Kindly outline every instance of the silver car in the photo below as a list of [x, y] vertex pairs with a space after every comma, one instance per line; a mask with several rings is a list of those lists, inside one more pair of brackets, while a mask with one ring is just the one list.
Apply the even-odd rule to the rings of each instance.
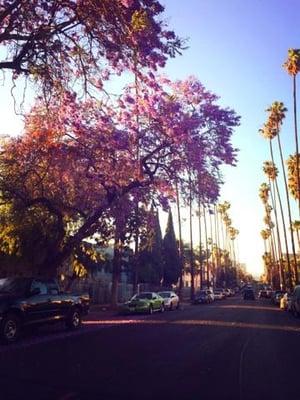
[[158, 292], [158, 295], [162, 297], [164, 299], [164, 303], [165, 309], [171, 310], [180, 308], [179, 307], [180, 303], [178, 295], [175, 292], [171, 291], [161, 291], [163, 292]]

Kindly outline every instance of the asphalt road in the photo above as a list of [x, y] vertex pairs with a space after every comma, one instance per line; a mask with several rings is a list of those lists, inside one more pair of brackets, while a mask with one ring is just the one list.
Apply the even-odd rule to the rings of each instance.
[[270, 304], [268, 300], [244, 301], [239, 298], [216, 302], [210, 305], [188, 306], [181, 310], [146, 316], [116, 317], [104, 318], [105, 312], [90, 315], [80, 331], [67, 333], [60, 327], [52, 327], [24, 338], [18, 344], [0, 347], [0, 399], [72, 400], [87, 399], [107, 400], [120, 399], [208, 400], [213, 399], [225, 400], [300, 399], [299, 377], [300, 373], [300, 321]]

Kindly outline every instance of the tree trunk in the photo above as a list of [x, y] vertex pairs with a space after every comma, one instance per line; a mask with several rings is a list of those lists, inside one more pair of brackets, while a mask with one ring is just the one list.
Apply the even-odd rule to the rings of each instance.
[[134, 253], [134, 267], [133, 286], [133, 296], [136, 292], [137, 293], [139, 277], [139, 230], [137, 226], [135, 233], [135, 237], [134, 244], [135, 242]]
[[214, 239], [213, 228], [211, 211], [210, 209], [208, 210], [209, 214], [210, 231], [211, 237], [211, 255], [212, 273], [212, 277], [213, 287], [215, 283], [215, 274], [216, 272], [215, 267], [216, 265], [215, 260], [214, 247], [215, 237]]
[[184, 251], [183, 252], [182, 232], [181, 220], [180, 203], [179, 193], [178, 184], [176, 180], [176, 195], [177, 215], [178, 219], [179, 239], [179, 251], [181, 266], [181, 270], [179, 282], [179, 296], [181, 300], [182, 298], [183, 281], [184, 267], [184, 261], [183, 257]]
[[195, 290], [194, 273], [195, 275], [194, 266], [194, 262], [193, 243], [193, 239], [192, 220], [192, 195], [191, 178], [190, 181], [190, 189], [189, 208], [190, 230], [190, 261], [191, 281], [191, 301], [194, 301], [195, 294]]
[[[291, 213], [290, 201], [289, 194], [287, 179], [286, 174], [284, 162], [283, 155], [282, 147], [280, 139], [279, 131], [278, 129], [278, 134], [277, 136], [281, 162], [284, 180], [285, 190], [286, 194], [286, 198], [288, 210], [289, 225], [291, 238], [292, 250], [294, 262], [294, 271], [296, 282], [297, 283], [298, 281], [297, 262], [295, 246], [293, 229]], [[290, 262], [288, 262], [288, 266], [289, 282], [290, 290], [293, 286], [292, 277], [292, 271], [291, 267]]]
[[216, 262], [217, 262], [216, 270], [217, 278], [218, 282], [220, 282], [220, 277], [221, 269], [220, 271], [221, 265], [220, 245], [219, 228], [218, 214], [216, 205], [214, 205], [214, 213], [215, 231], [216, 240], [217, 250], [217, 258]]
[[198, 214], [199, 214], [198, 218], [199, 236], [199, 253], [200, 271], [200, 289], [203, 289], [203, 267], [202, 248], [202, 238], [201, 219], [201, 206], [200, 197], [199, 195], [198, 202]]
[[207, 286], [209, 289], [210, 285], [210, 281], [209, 260], [209, 256], [208, 239], [207, 225], [206, 212], [205, 205], [203, 205], [204, 224], [205, 235], [206, 253], [206, 274]]
[[278, 254], [279, 258], [278, 258], [280, 269], [280, 284], [281, 288], [285, 287], [284, 271], [283, 264], [282, 248], [281, 243], [279, 228], [277, 210], [275, 195], [274, 181], [273, 184], [273, 190], [271, 183], [270, 179], [269, 178], [270, 192], [270, 193], [272, 205], [274, 211], [276, 228], [277, 238]]
[[121, 268], [122, 256], [122, 252], [123, 244], [120, 237], [120, 229], [118, 225], [118, 222], [116, 222], [115, 236], [114, 241], [114, 248], [113, 267], [112, 278], [111, 299], [111, 305], [112, 307], [116, 307], [118, 302], [118, 287], [120, 278]]

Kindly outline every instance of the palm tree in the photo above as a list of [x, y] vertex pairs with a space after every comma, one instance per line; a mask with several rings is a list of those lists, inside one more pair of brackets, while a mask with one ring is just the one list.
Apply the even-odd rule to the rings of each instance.
[[267, 240], [269, 239], [270, 235], [270, 230], [268, 229], [262, 229], [264, 230], [260, 230], [262, 231], [260, 232], [264, 242], [264, 248], [266, 254], [267, 252]]
[[[289, 273], [291, 269], [290, 263], [288, 246], [287, 239], [285, 222], [282, 204], [279, 190], [277, 181], [278, 171], [277, 167], [273, 161], [266, 161], [263, 165], [263, 170], [269, 180], [269, 185], [271, 189], [271, 181], [273, 185], [273, 190], [274, 191], [270, 190], [271, 199], [275, 217], [277, 234], [278, 244], [279, 257], [280, 261], [280, 266], [282, 278], [281, 282], [284, 288], [285, 283], [283, 267], [281, 243], [279, 229], [278, 218], [276, 204], [276, 198], [275, 194], [276, 192], [279, 203], [281, 214], [286, 251], [286, 255], [288, 263]], [[291, 273], [290, 278], [291, 280]]]
[[271, 230], [269, 229], [264, 229], [260, 231], [261, 235], [261, 236], [264, 242], [264, 251], [265, 259], [269, 253], [270, 254], [269, 261], [269, 262], [264, 264], [268, 267], [266, 273], [268, 282], [272, 282], [271, 274], [273, 261], [274, 259], [272, 256], [271, 247], [269, 252], [268, 253], [267, 242], [270, 238], [271, 234]]
[[296, 77], [300, 69], [300, 49], [288, 49], [288, 56], [287, 60], [284, 64], [284, 67], [288, 73], [288, 74], [292, 76], [293, 80], [293, 103], [294, 125], [295, 144], [296, 148], [296, 166], [297, 188], [297, 193], [299, 213], [300, 213], [300, 185], [299, 162], [299, 146], [298, 139], [297, 116], [297, 102], [296, 81]]
[[299, 234], [300, 226], [300, 222], [299, 220], [295, 220], [293, 223], [293, 228], [294, 232], [296, 232], [298, 244], [298, 249], [300, 249], [300, 239]]
[[239, 230], [231, 226], [228, 229], [230, 239], [232, 243], [233, 259], [233, 266], [235, 270], [236, 277], [237, 279], [237, 268], [236, 259], [235, 244], [235, 240], [238, 234], [239, 234]]
[[[282, 124], [285, 117], [285, 114], [287, 110], [282, 102], [275, 101], [267, 110], [269, 113], [268, 122], [273, 128], [273, 133], [276, 132], [276, 134], [280, 156], [285, 188], [286, 200], [288, 212], [289, 224], [291, 238], [292, 250], [294, 261], [294, 265], [297, 265], [296, 252], [295, 247], [294, 236], [292, 228], [292, 222], [290, 202], [288, 186], [283, 155], [282, 147], [280, 137], [280, 128]], [[298, 278], [295, 272], [296, 280], [298, 283]], [[289, 265], [289, 261], [287, 258], [288, 263]]]
[[[230, 226], [231, 222], [227, 213], [231, 206], [230, 202], [226, 201], [224, 201], [224, 203], [219, 204], [217, 208], [218, 214], [220, 214], [221, 220], [221, 229], [223, 248], [223, 266], [224, 276], [227, 283], [227, 274], [228, 276], [227, 266], [230, 259], [229, 255], [230, 253], [230, 248], [228, 238], [227, 226], [226, 225]], [[224, 226], [225, 228], [225, 233], [224, 230]]]

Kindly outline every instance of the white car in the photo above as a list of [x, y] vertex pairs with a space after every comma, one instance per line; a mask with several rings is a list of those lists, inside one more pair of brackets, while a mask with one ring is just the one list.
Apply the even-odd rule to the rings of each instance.
[[171, 291], [161, 291], [163, 292], [158, 292], [158, 295], [162, 297], [164, 299], [164, 303], [165, 309], [171, 310], [179, 308], [180, 302], [178, 295], [175, 292]]
[[222, 289], [218, 290], [215, 290], [214, 293], [214, 299], [217, 300], [222, 300], [226, 297]]

